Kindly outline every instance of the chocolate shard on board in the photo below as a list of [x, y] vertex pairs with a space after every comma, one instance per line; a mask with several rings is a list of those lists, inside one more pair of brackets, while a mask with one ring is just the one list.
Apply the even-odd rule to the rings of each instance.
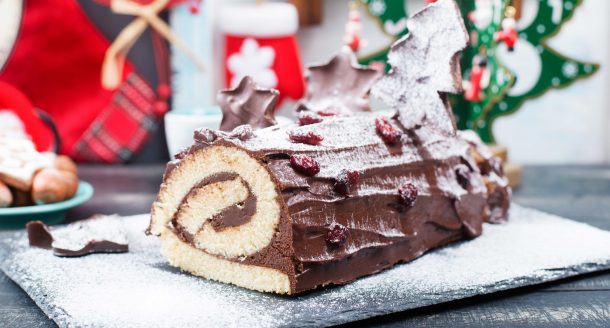
[[[498, 222], [506, 219], [510, 191], [498, 163], [486, 155], [485, 146], [452, 130], [451, 112], [440, 115], [446, 108], [437, 90], [450, 91], [455, 72], [448, 68], [437, 71], [424, 61], [391, 54], [395, 65], [410, 72], [404, 76], [424, 76], [423, 70], [434, 70], [428, 77], [441, 81], [423, 83], [431, 88], [415, 87], [426, 95], [413, 95], [413, 106], [433, 115], [414, 116], [400, 107], [393, 111], [307, 118], [294, 125], [278, 125], [246, 133], [246, 138], [233, 137], [229, 134], [206, 131], [204, 143], [196, 134], [192, 146], [178, 159], [169, 164], [156, 200], [152, 206], [148, 233], [159, 236], [162, 253], [172, 265], [199, 276], [260, 291], [293, 294], [333, 284], [343, 284], [417, 258], [427, 251], [452, 242], [476, 237], [481, 234], [484, 220]], [[447, 51], [446, 43], [456, 43], [454, 29], [461, 18], [453, 0], [441, 0], [415, 15], [416, 27], [413, 33], [424, 33], [431, 49], [413, 54], [438, 54], [439, 49]], [[414, 82], [392, 85], [391, 94], [408, 95]], [[398, 45], [391, 52], [402, 51]], [[418, 66], [405, 66], [404, 61]], [[428, 30], [436, 34], [429, 38]], [[349, 99], [337, 99], [347, 104]], [[407, 42], [399, 46], [413, 46]]]
[[405, 128], [411, 128], [424, 124], [439, 130], [447, 135], [455, 135], [456, 125], [445, 93], [458, 93], [461, 89], [461, 76], [459, 62], [459, 52], [467, 46], [468, 36], [457, 4], [453, 1], [437, 1], [411, 17], [407, 22], [409, 33], [396, 42], [387, 56], [392, 70], [372, 87], [371, 93], [399, 112], [399, 120]]
[[47, 226], [43, 222], [39, 221], [31, 221], [26, 224], [26, 228], [28, 236], [29, 241], [29, 245], [33, 247], [37, 247], [45, 249], [52, 249], [53, 238]]
[[252, 128], [262, 128], [271, 126], [277, 124], [275, 117], [275, 105], [279, 94], [277, 90], [259, 88], [255, 82], [248, 76], [245, 76], [234, 89], [223, 90], [218, 93], [217, 100], [223, 113], [220, 130], [225, 131], [230, 131], [237, 127], [248, 123]]
[[28, 222], [26, 226], [30, 243], [30, 246], [52, 249], [54, 255], [61, 257], [77, 257], [94, 253], [123, 253], [128, 252], [128, 242], [125, 234], [120, 225], [119, 219], [115, 218], [106, 218], [104, 219], [100, 216], [69, 224], [63, 227], [57, 228], [50, 232], [47, 226], [43, 223], [39, 221]]
[[359, 65], [355, 55], [349, 47], [344, 46], [338, 54], [325, 64], [307, 67], [305, 75], [307, 80], [307, 93], [304, 99], [300, 101], [297, 110], [308, 110], [316, 112], [330, 112], [338, 114], [350, 114], [356, 112], [370, 111], [368, 100], [368, 94], [373, 84], [381, 77], [382, 73], [378, 70]]

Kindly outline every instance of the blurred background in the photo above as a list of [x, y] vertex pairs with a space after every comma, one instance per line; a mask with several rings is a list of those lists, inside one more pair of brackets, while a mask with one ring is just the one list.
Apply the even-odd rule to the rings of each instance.
[[[219, 127], [220, 111], [215, 103], [215, 91], [231, 86], [244, 75], [252, 75], [260, 85], [279, 89], [281, 93], [280, 115], [291, 116], [295, 102], [307, 92], [303, 69], [307, 64], [326, 62], [345, 44], [355, 50], [361, 63], [384, 69], [387, 50], [390, 44], [409, 31], [405, 18], [433, 1], [404, 0], [296, 0], [290, 1], [202, 0], [56, 0], [40, 1], [0, 0], [0, 109], [0, 129], [13, 131], [24, 130], [42, 151], [54, 147], [80, 162], [122, 163], [165, 162], [170, 154], [190, 141], [192, 128], [199, 126]], [[508, 148], [511, 161], [527, 164], [610, 163], [610, 75], [608, 71], [610, 56], [609, 20], [610, 2], [601, 0], [458, 0], [472, 41], [462, 58], [465, 93], [452, 98], [459, 128], [473, 128], [487, 143], [497, 143]], [[148, 16], [146, 6], [157, 14]]]

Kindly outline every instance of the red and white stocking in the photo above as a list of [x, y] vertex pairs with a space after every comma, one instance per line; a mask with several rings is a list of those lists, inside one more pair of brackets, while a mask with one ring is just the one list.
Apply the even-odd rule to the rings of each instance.
[[285, 97], [299, 100], [304, 94], [304, 84], [301, 61], [299, 53], [295, 34], [298, 27], [298, 16], [294, 6], [286, 3], [265, 3], [259, 5], [245, 4], [225, 6], [221, 12], [220, 27], [223, 34], [225, 49], [223, 60], [226, 87], [234, 87], [246, 75], [252, 77], [254, 81], [262, 87], [279, 89], [280, 94], [279, 102]]

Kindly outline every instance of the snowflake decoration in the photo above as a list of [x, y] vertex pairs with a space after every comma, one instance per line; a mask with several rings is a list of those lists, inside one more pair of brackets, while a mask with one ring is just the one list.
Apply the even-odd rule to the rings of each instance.
[[565, 77], [571, 78], [575, 78], [578, 72], [578, 67], [576, 63], [575, 62], [567, 61], [569, 62], [565, 62], [562, 66], [562, 72]]
[[249, 76], [260, 86], [266, 88], [275, 88], [278, 82], [278, 78], [272, 68], [275, 58], [275, 52], [273, 48], [268, 46], [259, 46], [258, 42], [251, 38], [247, 38], [243, 42], [239, 52], [233, 54], [228, 57], [227, 64], [228, 70], [232, 73], [231, 86], [236, 87], [245, 76]]
[[369, 8], [370, 12], [376, 16], [380, 16], [384, 14], [386, 10], [387, 9], [385, 4], [384, 1], [380, 0], [374, 0], [369, 4]]

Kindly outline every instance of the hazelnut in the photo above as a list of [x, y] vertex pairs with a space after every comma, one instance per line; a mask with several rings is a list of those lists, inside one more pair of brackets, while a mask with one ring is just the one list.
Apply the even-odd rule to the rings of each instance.
[[58, 202], [66, 199], [67, 189], [64, 177], [57, 168], [45, 168], [39, 171], [38, 171], [33, 180], [31, 195], [33, 200], [37, 204], [45, 204]]
[[73, 197], [76, 193], [78, 188], [79, 181], [77, 175], [71, 172], [65, 171], [59, 171], [62, 176], [64, 180], [64, 182], [66, 186], [66, 192], [65, 199], [69, 199]]
[[58, 155], [55, 160], [54, 163], [55, 168], [62, 171], [66, 171], [74, 173], [76, 176], [77, 172], [77, 167], [74, 161], [67, 156], [65, 155]]
[[2, 208], [7, 207], [11, 205], [13, 201], [13, 197], [11, 192], [8, 186], [1, 181], [0, 182], [0, 208]]

